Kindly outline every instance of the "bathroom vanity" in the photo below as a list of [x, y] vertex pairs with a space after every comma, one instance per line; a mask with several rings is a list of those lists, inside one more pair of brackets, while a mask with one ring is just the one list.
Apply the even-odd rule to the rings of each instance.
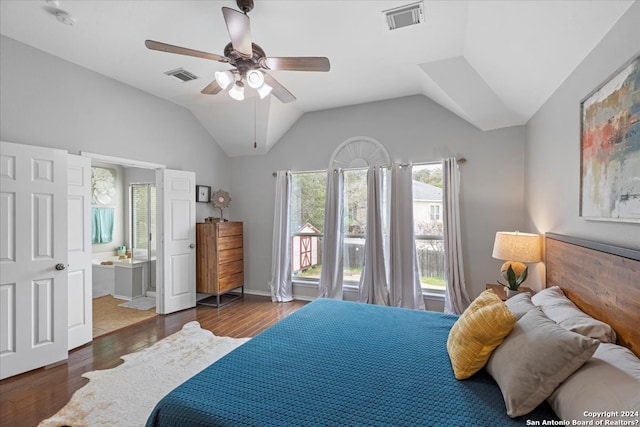
[[127, 259], [114, 262], [114, 268], [115, 272], [114, 276], [115, 282], [114, 297], [127, 300], [143, 296], [145, 279], [145, 272], [148, 262], [147, 260], [141, 260]]
[[93, 298], [111, 294], [116, 298], [126, 300], [131, 300], [138, 297], [144, 296], [145, 289], [145, 285], [148, 281], [148, 275], [152, 274], [152, 279], [155, 272], [155, 260], [139, 259], [118, 259], [118, 257], [111, 257], [107, 260], [112, 264], [100, 264], [106, 259], [94, 259], [93, 266]]

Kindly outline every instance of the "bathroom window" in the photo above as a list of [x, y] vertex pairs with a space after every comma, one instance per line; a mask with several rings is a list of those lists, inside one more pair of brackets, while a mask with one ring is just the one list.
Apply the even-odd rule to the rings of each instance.
[[156, 211], [156, 190], [154, 186], [147, 184], [131, 184], [131, 229], [132, 245], [133, 249], [155, 249]]

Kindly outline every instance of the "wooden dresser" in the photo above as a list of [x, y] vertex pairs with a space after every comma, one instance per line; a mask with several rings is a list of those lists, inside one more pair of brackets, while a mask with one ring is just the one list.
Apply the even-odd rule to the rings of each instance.
[[[198, 304], [218, 307], [243, 297], [244, 292], [243, 235], [243, 222], [218, 222], [216, 223], [196, 223], [196, 291], [199, 293], [212, 294], [208, 297], [197, 302]], [[230, 292], [240, 288], [240, 292]]]

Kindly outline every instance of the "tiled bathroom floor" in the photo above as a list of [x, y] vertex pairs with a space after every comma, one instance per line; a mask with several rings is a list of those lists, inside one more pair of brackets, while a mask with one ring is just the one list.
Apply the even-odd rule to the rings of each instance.
[[122, 307], [117, 306], [127, 301], [117, 299], [110, 295], [105, 296], [93, 299], [93, 337], [94, 339], [105, 334], [155, 316], [155, 308], [146, 311]]

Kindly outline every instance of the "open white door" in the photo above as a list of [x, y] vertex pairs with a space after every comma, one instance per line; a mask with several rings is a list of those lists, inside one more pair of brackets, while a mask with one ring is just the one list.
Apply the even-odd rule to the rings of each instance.
[[157, 292], [157, 313], [166, 314], [193, 307], [196, 305], [195, 258], [195, 172], [163, 169], [158, 169], [156, 176], [156, 187], [159, 209], [157, 214], [160, 227], [160, 243], [157, 250], [158, 273], [156, 286]]
[[8, 377], [66, 359], [68, 355], [67, 348], [67, 177], [67, 151], [4, 142], [0, 142], [0, 174], [1, 178], [0, 197], [0, 231], [1, 237], [0, 250], [0, 379]]
[[67, 177], [68, 193], [68, 209], [67, 213], [68, 235], [68, 350], [73, 349], [91, 341], [93, 337], [92, 314], [92, 275], [91, 218], [91, 159], [74, 155], [68, 155], [68, 173]]

